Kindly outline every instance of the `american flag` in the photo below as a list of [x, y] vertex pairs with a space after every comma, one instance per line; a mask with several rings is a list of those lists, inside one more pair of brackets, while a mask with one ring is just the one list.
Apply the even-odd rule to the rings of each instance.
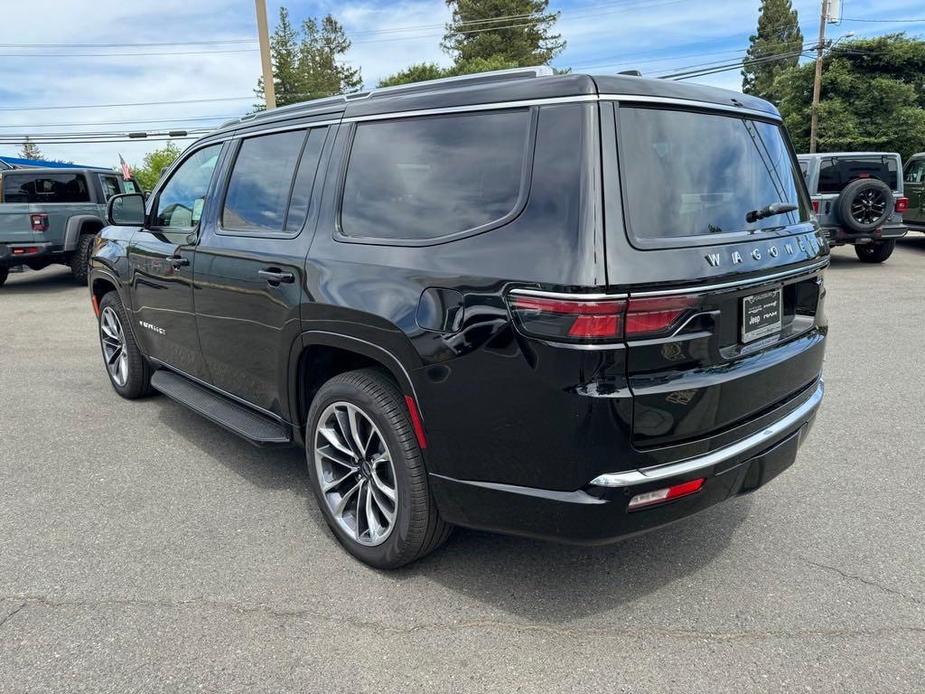
[[122, 175], [124, 180], [129, 180], [132, 178], [132, 174], [131, 170], [129, 166], [124, 159], [120, 153], [119, 156]]

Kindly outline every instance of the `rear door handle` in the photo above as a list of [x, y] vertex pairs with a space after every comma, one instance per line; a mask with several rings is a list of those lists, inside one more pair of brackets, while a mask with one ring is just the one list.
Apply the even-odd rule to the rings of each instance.
[[190, 265], [190, 261], [188, 258], [177, 255], [166, 257], [167, 262], [174, 268], [178, 268]]
[[278, 285], [281, 283], [293, 283], [295, 278], [293, 274], [289, 272], [285, 272], [270, 268], [272, 269], [260, 270], [257, 272], [258, 276], [264, 279], [271, 285]]

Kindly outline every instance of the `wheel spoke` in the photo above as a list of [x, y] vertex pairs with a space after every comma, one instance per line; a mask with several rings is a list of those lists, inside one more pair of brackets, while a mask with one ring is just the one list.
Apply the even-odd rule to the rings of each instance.
[[335, 517], [343, 521], [343, 515], [351, 499], [359, 490], [362, 485], [362, 481], [360, 481], [346, 492], [341, 498], [334, 509], [332, 511]]
[[350, 459], [344, 459], [344, 453], [334, 448], [330, 444], [326, 444], [322, 447], [316, 447], [317, 454], [330, 461], [336, 464], [354, 471], [358, 470], [358, 466], [354, 460]]
[[395, 490], [387, 485], [378, 475], [377, 466], [372, 466], [371, 474], [371, 478], [376, 489], [384, 495], [394, 504], [396, 499], [396, 495]]
[[351, 458], [355, 458], [355, 455], [348, 445], [340, 439], [339, 434], [331, 428], [326, 426], [319, 428], [318, 432], [329, 442], [332, 447]]
[[359, 419], [358, 415], [362, 416], [356, 408], [348, 406], [347, 411], [349, 425], [352, 442], [352, 446], [359, 457], [365, 457], [366, 453], [366, 449], [363, 443], [363, 439], [359, 431], [360, 427]]
[[384, 500], [380, 499], [379, 494], [382, 491], [374, 485], [370, 485], [371, 492], [371, 496], [377, 507], [388, 525], [390, 525], [394, 520], [395, 509], [394, 502], [391, 507]]
[[[366, 507], [365, 511], [369, 535], [371, 540], [376, 540], [383, 532], [387, 526], [382, 525], [379, 521], [376, 511], [373, 507], [374, 495], [372, 491], [372, 485], [367, 485], [366, 492]], [[387, 522], [389, 525], [391, 521], [387, 518]], [[376, 507], [379, 508], [378, 503], [376, 503]]]
[[327, 481], [322, 484], [322, 491], [326, 493], [334, 489], [348, 479], [355, 475], [355, 471], [351, 470], [338, 478]]
[[115, 364], [116, 360], [120, 358], [123, 352], [121, 345], [115, 347], [112, 352], [109, 356], [107, 360], [108, 364], [111, 365]]

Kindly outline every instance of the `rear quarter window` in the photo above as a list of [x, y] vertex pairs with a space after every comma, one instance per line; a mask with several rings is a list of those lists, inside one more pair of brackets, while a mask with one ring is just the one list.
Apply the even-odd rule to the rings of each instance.
[[467, 233], [486, 230], [511, 218], [521, 204], [525, 185], [528, 145], [532, 129], [530, 110], [521, 109], [479, 113], [409, 118], [386, 121], [361, 122], [356, 126], [343, 185], [339, 233], [349, 239], [420, 243]]
[[89, 192], [85, 176], [81, 174], [43, 174], [6, 174], [3, 178], [3, 201], [9, 203], [81, 203], [90, 201]]

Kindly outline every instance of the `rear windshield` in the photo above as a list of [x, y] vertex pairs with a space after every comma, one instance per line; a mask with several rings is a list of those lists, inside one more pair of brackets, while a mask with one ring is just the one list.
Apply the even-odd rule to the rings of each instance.
[[90, 200], [86, 179], [82, 174], [42, 174], [8, 174], [3, 177], [3, 201], [9, 203], [73, 203], [86, 202]]
[[896, 190], [898, 186], [898, 168], [896, 158], [891, 156], [840, 157], [824, 158], [820, 161], [819, 178], [817, 189], [818, 193], [839, 193], [849, 183], [859, 178], [876, 178], [889, 185], [892, 190]]
[[[705, 237], [706, 243], [717, 234], [765, 230], [809, 220], [808, 206], [799, 192], [801, 174], [777, 125], [741, 117], [649, 108], [620, 106], [618, 119], [619, 147], [627, 224], [632, 236], [644, 245], [681, 239], [697, 242], [693, 237]], [[773, 203], [793, 203], [798, 209], [749, 222], [745, 218], [749, 212], [767, 207]]]

